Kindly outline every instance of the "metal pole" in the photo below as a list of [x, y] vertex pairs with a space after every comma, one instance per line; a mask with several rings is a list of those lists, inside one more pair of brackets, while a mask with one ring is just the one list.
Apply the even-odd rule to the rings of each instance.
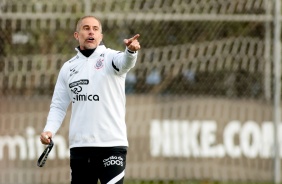
[[[271, 98], [271, 59], [270, 55], [271, 49], [271, 23], [270, 21], [266, 21], [265, 24], [265, 44], [264, 57], [265, 61], [264, 78], [264, 95], [267, 102], [270, 102]], [[266, 10], [266, 14], [267, 16], [271, 15], [271, 4], [273, 3], [269, 3], [269, 0], [264, 0], [264, 5]]]
[[281, 42], [280, 38], [281, 32], [281, 24], [280, 20], [281, 10], [281, 4], [280, 0], [273, 0], [275, 1], [274, 6], [274, 45], [273, 49], [274, 53], [273, 52], [274, 60], [274, 147], [275, 151], [274, 166], [274, 180], [275, 184], [281, 183], [280, 182], [280, 152], [279, 137], [278, 139], [279, 133], [279, 128], [281, 112], [280, 113], [280, 108], [281, 86]]
[[91, 4], [89, 0], [84, 0], [85, 5], [84, 8], [84, 14], [86, 15], [90, 15], [91, 13]]

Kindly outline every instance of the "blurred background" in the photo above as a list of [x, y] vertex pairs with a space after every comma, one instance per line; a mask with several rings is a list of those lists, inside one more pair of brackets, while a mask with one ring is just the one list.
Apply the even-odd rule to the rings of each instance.
[[280, 53], [280, 38], [275, 37], [275, 8], [279, 3], [269, 0], [97, 0], [0, 0], [0, 184], [37, 184], [41, 183], [64, 184], [70, 181], [68, 138], [69, 109], [62, 126], [54, 139], [55, 145], [44, 167], [40, 168], [35, 165], [44, 148], [39, 141], [39, 136], [45, 125], [53, 91], [59, 70], [64, 63], [76, 54], [75, 47], [79, 45], [73, 37], [76, 21], [83, 15], [94, 15], [101, 19], [103, 26], [104, 42], [107, 47], [124, 51], [123, 39], [139, 33], [141, 46], [136, 66], [128, 74], [126, 80], [127, 108], [126, 120], [128, 129], [129, 146], [125, 183], [168, 183], [172, 184], [187, 183], [207, 184], [212, 183], [280, 183], [280, 158], [279, 147], [282, 134], [276, 134], [282, 127], [277, 124], [280, 120], [280, 76], [275, 69], [280, 69], [280, 58], [274, 53]]

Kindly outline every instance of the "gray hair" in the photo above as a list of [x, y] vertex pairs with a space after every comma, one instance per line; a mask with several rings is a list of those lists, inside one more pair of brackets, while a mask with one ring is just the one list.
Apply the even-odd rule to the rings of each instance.
[[76, 32], [80, 32], [79, 31], [81, 24], [82, 20], [86, 18], [92, 18], [96, 19], [99, 23], [99, 24], [101, 31], [102, 34], [102, 25], [100, 19], [97, 18], [97, 17], [89, 15], [85, 16], [84, 16], [80, 18], [77, 22], [76, 27]]

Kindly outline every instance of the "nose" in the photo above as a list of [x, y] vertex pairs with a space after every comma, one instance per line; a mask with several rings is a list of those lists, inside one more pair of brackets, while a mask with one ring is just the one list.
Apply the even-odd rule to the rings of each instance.
[[94, 34], [94, 30], [90, 29], [89, 31], [89, 35], [93, 35]]
[[94, 33], [94, 29], [89, 29], [89, 35], [93, 35]]

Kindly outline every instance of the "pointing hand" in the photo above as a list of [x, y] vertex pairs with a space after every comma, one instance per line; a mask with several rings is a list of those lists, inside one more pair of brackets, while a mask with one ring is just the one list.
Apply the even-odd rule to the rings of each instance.
[[139, 43], [138, 39], [140, 36], [141, 35], [137, 34], [133, 37], [128, 39], [124, 39], [124, 42], [127, 47], [130, 51], [138, 51], [141, 47]]

